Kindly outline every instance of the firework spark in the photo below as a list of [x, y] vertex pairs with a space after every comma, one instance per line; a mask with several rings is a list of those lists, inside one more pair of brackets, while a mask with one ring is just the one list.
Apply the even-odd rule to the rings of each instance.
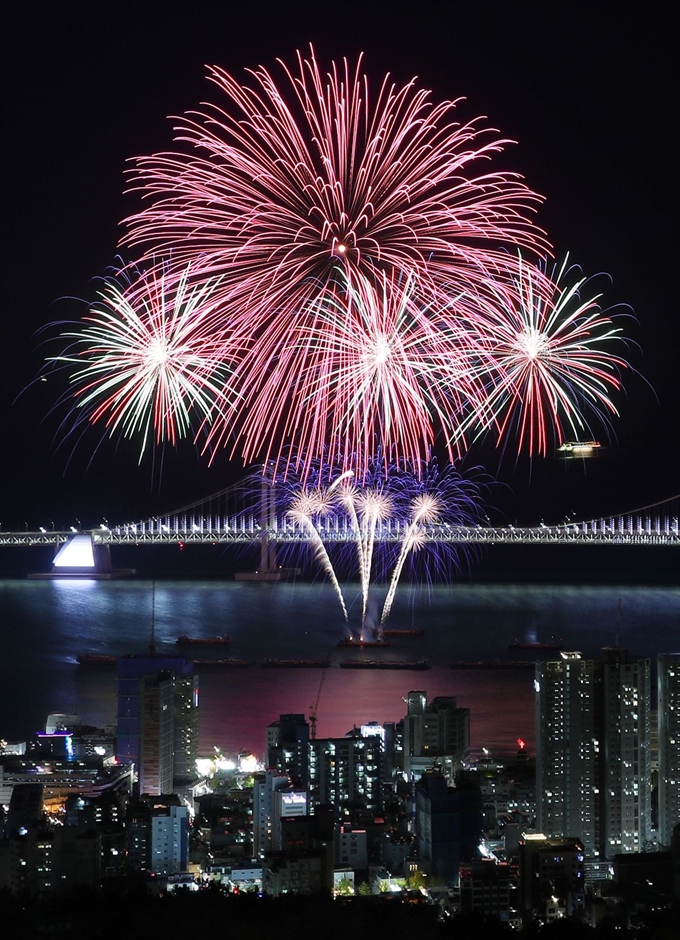
[[[309, 401], [315, 383], [329, 390], [323, 357], [326, 344], [334, 344], [327, 307], [347, 302], [336, 273], [339, 266], [354, 289], [366, 279], [386, 277], [389, 284], [413, 271], [430, 310], [446, 310], [458, 336], [458, 356], [475, 346], [478, 299], [493, 308], [516, 287], [517, 255], [506, 248], [516, 246], [545, 252], [546, 241], [529, 216], [541, 200], [512, 172], [479, 172], [479, 163], [495, 157], [507, 144], [477, 119], [464, 124], [456, 121], [456, 100], [436, 104], [412, 81], [400, 87], [386, 76], [373, 98], [360, 64], [334, 64], [324, 77], [312, 53], [307, 59], [298, 54], [297, 69], [284, 68], [281, 86], [264, 68], [250, 72], [252, 87], [242, 84], [218, 67], [209, 74], [222, 99], [181, 120], [175, 136], [190, 152], [163, 153], [137, 160], [132, 186], [141, 190], [150, 204], [129, 219], [124, 244], [143, 247], [148, 265], [162, 254], [180, 269], [189, 261], [197, 285], [219, 276], [209, 300], [221, 314], [213, 320], [215, 338], [224, 341], [226, 361], [236, 362], [235, 378], [247, 394], [227, 421], [217, 420], [211, 442], [229, 443], [246, 460], [279, 456], [288, 442], [308, 456], [321, 455], [323, 442], [339, 432], [348, 419], [347, 409], [310, 418]], [[399, 451], [417, 463], [431, 444], [431, 418], [424, 414], [422, 392], [410, 402], [407, 388], [396, 402], [388, 402], [366, 422], [365, 462], [388, 421], [392, 440], [401, 435], [410, 418], [415, 429]], [[375, 364], [392, 353], [377, 336], [368, 357]], [[406, 293], [404, 302], [422, 317]]]
[[160, 271], [142, 275], [131, 293], [125, 278], [105, 280], [98, 302], [76, 328], [61, 334], [70, 343], [65, 353], [50, 360], [72, 370], [70, 379], [77, 408], [83, 409], [92, 423], [103, 420], [110, 435], [120, 433], [125, 437], [141, 436], [140, 460], [148, 443], [155, 437], [156, 443], [175, 443], [198, 426], [208, 425], [233, 407], [234, 395], [227, 387], [228, 368], [216, 358], [215, 344], [211, 337], [212, 309], [207, 301], [214, 287], [209, 281], [200, 287], [189, 288], [187, 268], [168, 296], [165, 277]]

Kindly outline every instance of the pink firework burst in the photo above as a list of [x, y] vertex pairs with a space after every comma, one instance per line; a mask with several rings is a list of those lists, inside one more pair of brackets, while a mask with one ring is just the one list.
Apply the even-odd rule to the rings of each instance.
[[[378, 447], [396, 460], [427, 461], [439, 431], [448, 443], [448, 457], [453, 460], [461, 442], [457, 423], [473, 402], [481, 410], [485, 391], [477, 375], [478, 363], [487, 357], [480, 341], [472, 355], [473, 331], [463, 332], [459, 318], [450, 318], [450, 308], [440, 312], [427, 305], [414, 275], [394, 278], [356, 276], [351, 284], [340, 269], [335, 290], [317, 304], [311, 317], [302, 317], [291, 326], [287, 344], [277, 358], [277, 364], [262, 384], [244, 391], [242, 404], [248, 415], [249, 429], [243, 452], [245, 459], [253, 459], [273, 441], [299, 438], [305, 442], [305, 452], [289, 459], [299, 468], [308, 462], [307, 454], [325, 454], [325, 460], [366, 471]], [[219, 420], [210, 431], [209, 442], [215, 445], [232, 428]], [[280, 388], [294, 374], [296, 384], [291, 395], [281, 397]], [[267, 341], [266, 336], [255, 344], [254, 350]], [[297, 408], [290, 408], [291, 397], [297, 402]]]
[[[249, 458], [277, 456], [288, 442], [309, 456], [321, 455], [322, 423], [332, 438], [347, 424], [344, 402], [332, 410], [326, 404], [318, 421], [306, 415], [314, 388], [322, 388], [326, 367], [319, 359], [325, 352], [330, 320], [321, 311], [338, 302], [337, 267], [353, 286], [363, 279], [394, 280], [413, 271], [429, 310], [445, 309], [457, 326], [459, 348], [477, 349], [479, 304], [492, 308], [508, 306], [516, 289], [517, 254], [506, 249], [517, 245], [543, 253], [548, 245], [530, 217], [540, 200], [515, 173], [487, 171], [483, 165], [507, 144], [477, 119], [463, 124], [456, 119], [457, 101], [435, 102], [412, 81], [400, 87], [386, 76], [373, 97], [359, 61], [353, 69], [346, 60], [323, 75], [312, 53], [292, 70], [283, 64], [281, 85], [263, 68], [250, 72], [251, 85], [244, 85], [218, 67], [209, 73], [222, 98], [181, 120], [175, 136], [188, 150], [139, 158], [131, 176], [149, 204], [129, 220], [124, 244], [143, 247], [148, 264], [159, 254], [171, 259], [178, 272], [191, 262], [193, 280], [200, 286], [219, 275], [209, 301], [214, 306], [213, 331], [227, 361], [239, 361], [234, 375], [243, 396], [234, 425], [220, 422], [216, 435]], [[413, 402], [410, 418], [421, 436], [419, 446], [403, 443], [402, 454], [417, 461], [424, 456], [426, 421]], [[357, 416], [371, 440], [379, 436], [374, 411]]]
[[618, 412], [611, 396], [621, 387], [620, 372], [627, 367], [626, 361], [611, 351], [613, 344], [624, 342], [621, 330], [599, 306], [600, 295], [583, 292], [588, 280], [576, 268], [568, 268], [568, 258], [555, 272], [553, 298], [545, 300], [543, 276], [533, 267], [520, 261], [517, 286], [518, 303], [509, 304], [501, 317], [495, 308], [489, 315], [485, 330], [488, 337], [490, 358], [478, 371], [486, 383], [487, 393], [482, 408], [474, 410], [466, 424], [496, 429], [499, 441], [511, 435], [515, 435], [519, 448], [545, 456], [551, 441], [564, 439], [566, 432], [578, 439], [584, 431], [590, 433], [587, 417], [588, 413], [605, 427]]

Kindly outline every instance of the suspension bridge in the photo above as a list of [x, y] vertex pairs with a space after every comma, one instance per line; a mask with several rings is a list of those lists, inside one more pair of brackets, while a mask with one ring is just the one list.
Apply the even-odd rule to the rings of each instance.
[[[259, 506], [245, 512], [222, 512], [219, 505], [221, 498], [226, 503], [230, 491], [226, 491], [168, 515], [112, 526], [102, 523], [97, 528], [80, 531], [73, 527], [67, 531], [49, 531], [41, 527], [38, 531], [0, 532], [0, 546], [52, 546], [57, 550], [77, 537], [87, 536], [94, 548], [121, 545], [173, 545], [184, 544], [242, 545], [252, 543], [289, 544], [310, 542], [311, 534], [288, 515], [274, 512], [272, 499], [263, 498]], [[419, 525], [418, 540], [434, 543], [485, 545], [502, 544], [672, 546], [680, 545], [680, 495], [661, 502], [617, 515], [580, 521], [566, 521], [557, 525], [522, 526], [506, 525], [454, 525], [443, 522]], [[315, 521], [315, 529], [322, 541], [329, 544], [356, 541], [358, 535], [348, 514], [332, 512]], [[376, 523], [374, 540], [379, 543], [400, 542], [406, 537], [410, 524], [399, 519], [387, 518]]]

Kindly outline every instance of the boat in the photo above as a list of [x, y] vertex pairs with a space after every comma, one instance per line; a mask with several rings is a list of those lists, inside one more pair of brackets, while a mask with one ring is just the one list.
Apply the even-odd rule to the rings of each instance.
[[186, 635], [182, 635], [177, 638], [176, 643], [178, 645], [222, 645], [231, 643], [231, 639], [228, 635], [209, 637], [190, 637]]
[[389, 670], [426, 670], [431, 668], [430, 663], [426, 660], [422, 659], [417, 661], [404, 661], [386, 660], [382, 661], [368, 660], [361, 660], [347, 661], [340, 664], [340, 668], [349, 669], [366, 669]]
[[86, 665], [107, 666], [115, 664], [117, 661], [118, 657], [108, 654], [103, 654], [86, 653], [82, 654], [78, 654], [76, 658], [77, 663], [81, 665]]
[[560, 444], [557, 451], [565, 456], [580, 457], [593, 457], [602, 446], [600, 442], [594, 441], [567, 441]]
[[241, 659], [228, 658], [226, 659], [196, 659], [192, 660], [193, 664], [200, 667], [237, 668], [242, 668], [251, 667], [256, 665], [256, 661], [245, 660]]
[[355, 638], [351, 637], [340, 640], [337, 645], [339, 647], [375, 648], [380, 648], [389, 646], [390, 644], [386, 639], [365, 639], [361, 637]]
[[396, 638], [401, 638], [420, 637], [424, 635], [424, 629], [413, 628], [411, 629], [383, 629], [383, 637]]
[[457, 661], [450, 664], [450, 669], [470, 670], [519, 669], [527, 669], [536, 667], [534, 661], [514, 661], [504, 662], [497, 660], [493, 661]]
[[261, 668], [321, 668], [325, 669], [331, 666], [331, 660], [302, 659], [301, 660], [291, 659], [265, 659], [260, 662]]
[[528, 641], [522, 641], [515, 639], [508, 646], [509, 650], [519, 649], [532, 650], [561, 650], [565, 644], [561, 637], [559, 638], [551, 638], [551, 640], [543, 642], [527, 640]]

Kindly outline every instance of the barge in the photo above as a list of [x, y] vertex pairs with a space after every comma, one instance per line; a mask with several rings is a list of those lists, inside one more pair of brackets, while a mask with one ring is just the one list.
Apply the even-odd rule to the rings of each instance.
[[387, 670], [426, 670], [431, 668], [430, 664], [427, 660], [409, 661], [395, 661], [386, 660], [382, 661], [368, 660], [357, 660], [353, 661], [347, 661], [340, 664], [340, 668], [347, 669], [364, 669]]
[[390, 644], [386, 639], [365, 639], [361, 637], [356, 638], [351, 637], [343, 639], [338, 642], [337, 646], [341, 648], [349, 647], [364, 648], [381, 648], [388, 647]]
[[331, 666], [331, 660], [299, 659], [265, 659], [260, 662], [261, 668], [320, 668], [325, 669]]
[[256, 661], [230, 658], [226, 659], [193, 659], [192, 662], [197, 666], [204, 667], [227, 668], [242, 668], [251, 667], [256, 665]]
[[519, 669], [533, 669], [536, 664], [532, 661], [512, 661], [504, 662], [496, 660], [492, 661], [458, 661], [450, 664], [450, 669], [473, 670], [491, 670], [508, 669], [512, 670]]
[[190, 637], [186, 635], [180, 635], [176, 641], [176, 645], [227, 645], [231, 643], [231, 638], [226, 635], [210, 637]]

